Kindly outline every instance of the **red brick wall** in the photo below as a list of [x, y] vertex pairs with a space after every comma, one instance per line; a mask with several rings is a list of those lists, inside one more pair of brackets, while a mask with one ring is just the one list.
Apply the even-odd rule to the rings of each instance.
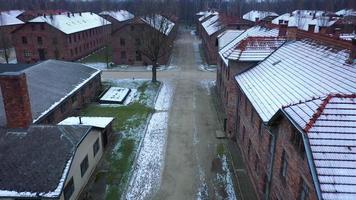
[[32, 115], [31, 108], [28, 91], [26, 75], [23, 72], [22, 74], [4, 75], [0, 75], [0, 82], [5, 112], [6, 113], [7, 125], [8, 128], [25, 128], [29, 126], [32, 122]]
[[[83, 57], [102, 47], [106, 44], [105, 40], [109, 39], [111, 29], [109, 25], [71, 34], [65, 34], [62, 32], [45, 23], [27, 23], [14, 31], [12, 35], [18, 62], [21, 63], [32, 63], [40, 61], [39, 49], [43, 49], [45, 52], [45, 59], [55, 59], [69, 61], [73, 61]], [[42, 44], [39, 44], [38, 37], [42, 37]], [[29, 52], [31, 54], [25, 57], [25, 51]], [[27, 45], [23, 41], [23, 37], [27, 39]]]
[[93, 101], [97, 98], [101, 91], [101, 75], [99, 74], [96, 76], [90, 81], [81, 88], [76, 91], [75, 93], [68, 97], [59, 105], [46, 115], [36, 122], [38, 124], [56, 124], [58, 123], [75, 112], [76, 109], [81, 108], [87, 104]]
[[0, 42], [0, 48], [4, 48], [5, 47], [10, 48], [8, 47], [13, 47], [13, 44], [11, 34], [12, 31], [21, 26], [22, 25], [10, 25], [8, 26], [0, 26], [0, 36], [4, 38], [7, 44], [4, 47], [2, 42]]
[[[141, 53], [141, 61], [136, 59], [136, 51], [140, 50], [136, 43], [136, 38], [141, 40], [143, 39], [139, 37], [142, 31], [146, 29], [153, 29], [149, 25], [141, 23], [134, 23], [134, 22], [124, 26], [117, 31], [113, 33], [112, 37], [113, 53], [113, 60], [115, 64], [141, 65], [147, 64], [151, 65], [152, 64], [150, 60]], [[168, 64], [170, 58], [173, 42], [175, 38], [176, 30], [177, 26], [176, 25], [168, 37], [169, 43], [170, 45], [167, 47], [163, 47], [163, 49], [168, 49], [167, 53], [157, 61], [161, 65]], [[120, 39], [122, 39], [125, 41], [125, 45], [121, 45]], [[126, 57], [122, 57], [122, 52], [125, 52]]]
[[225, 31], [225, 29], [222, 29], [213, 34], [209, 36], [205, 30], [203, 27], [201, 33], [203, 49], [205, 56], [207, 64], [217, 64], [218, 55], [217, 36], [221, 33]]

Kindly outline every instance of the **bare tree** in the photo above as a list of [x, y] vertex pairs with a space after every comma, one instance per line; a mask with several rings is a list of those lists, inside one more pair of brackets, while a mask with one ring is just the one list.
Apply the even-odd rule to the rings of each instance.
[[9, 63], [9, 56], [11, 45], [11, 41], [8, 30], [4, 27], [6, 24], [4, 13], [0, 12], [0, 47], [2, 51], [2, 53], [4, 57], [7, 64]]
[[157, 82], [157, 69], [159, 66], [159, 60], [169, 54], [171, 50], [172, 45], [172, 41], [170, 36], [173, 26], [172, 22], [167, 18], [161, 15], [152, 13], [154, 14], [147, 15], [142, 17], [143, 22], [148, 24], [150, 26], [142, 26], [142, 30], [137, 31], [136, 38], [136, 44], [139, 56], [143, 55], [146, 59], [147, 58], [152, 66], [152, 82]]

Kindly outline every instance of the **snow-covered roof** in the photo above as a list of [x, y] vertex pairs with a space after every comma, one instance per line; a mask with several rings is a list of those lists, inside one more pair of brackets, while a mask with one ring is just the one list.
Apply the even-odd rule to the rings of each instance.
[[286, 38], [282, 37], [247, 37], [247, 38], [240, 42], [229, 56], [228, 58], [231, 60], [248, 61], [261, 61], [265, 59], [267, 57], [283, 44], [286, 40]]
[[237, 33], [235, 39], [234, 39], [228, 44], [219, 51], [219, 54], [222, 59], [225, 63], [227, 66], [228, 64], [228, 59], [232, 59], [236, 57], [234, 55], [237, 53], [235, 52], [236, 48], [242, 40], [243, 40], [248, 37], [277, 37], [279, 33], [279, 31], [277, 28], [273, 29], [271, 29], [259, 26], [255, 26], [246, 30], [242, 33], [241, 34]]
[[283, 109], [286, 114], [294, 121], [298, 124], [308, 138], [314, 164], [321, 192], [322, 199], [327, 200], [356, 199], [356, 179], [354, 179], [356, 172], [355, 164], [356, 160], [356, 94], [351, 95], [330, 95], [325, 98], [313, 100], [289, 106]]
[[89, 117], [83, 116], [81, 117], [69, 117], [57, 124], [60, 125], [83, 125], [90, 126], [98, 128], [105, 128], [115, 119], [111, 117]]
[[339, 93], [343, 94], [356, 93], [356, 64], [349, 64], [346, 62], [349, 58], [349, 50], [339, 50], [308, 40], [291, 41], [284, 44], [266, 59], [253, 68], [235, 77], [236, 80], [245, 94], [252, 104], [263, 121], [268, 122], [277, 111], [284, 106], [297, 103], [297, 102], [309, 100], [315, 97], [325, 96], [331, 93]]
[[339, 38], [343, 40], [346, 40], [351, 41], [352, 39], [356, 39], [356, 33], [351, 33], [349, 34], [340, 34]]
[[[297, 27], [298, 29], [308, 31], [309, 29], [309, 25], [315, 25], [314, 32], [319, 32], [321, 26], [322, 27], [328, 27], [333, 25], [337, 20], [337, 18], [331, 18], [327, 16], [322, 16], [322, 15], [314, 17], [306, 12], [302, 12], [301, 14], [293, 14], [287, 13], [280, 16], [272, 20], [273, 25], [274, 24], [278, 24], [282, 23], [284, 24], [288, 24], [288, 27]], [[295, 13], [296, 11], [292, 12]]]
[[204, 16], [202, 16], [197, 20], [201, 22], [202, 21], [210, 16], [218, 15], [220, 13], [213, 11], [207, 11], [202, 15]]
[[22, 10], [10, 10], [8, 11], [3, 11], [6, 13], [14, 17], [17, 17], [26, 11]]
[[109, 89], [100, 99], [101, 102], [115, 103], [123, 103], [127, 96], [130, 92], [131, 90], [128, 88], [114, 87], [110, 87]]
[[171, 21], [167, 18], [163, 16], [159, 15], [153, 15], [155, 16], [145, 17], [141, 18], [143, 21], [152, 27], [161, 32], [165, 34], [165, 35], [169, 35], [173, 28], [174, 28], [175, 24], [175, 23]]
[[255, 19], [261, 20], [267, 17], [272, 16], [278, 16], [278, 14], [274, 12], [263, 11], [253, 10], [243, 15], [243, 19], [255, 22], [258, 21]]
[[102, 15], [106, 15], [110, 16], [120, 22], [126, 21], [134, 18], [134, 15], [129, 12], [125, 10], [120, 10], [116, 11], [104, 11], [99, 14]]
[[77, 147], [90, 131], [91, 127], [85, 126], [68, 126], [46, 125], [32, 125], [26, 130], [7, 130], [1, 129], [0, 140], [1, 161], [0, 166], [0, 198], [4, 199], [31, 198], [36, 199], [41, 198], [58, 199], [62, 193]]
[[356, 10], [352, 9], [343, 9], [341, 10], [340, 10], [334, 13], [337, 15], [342, 16], [356, 16]]
[[224, 33], [219, 34], [217, 38], [218, 38], [219, 42], [218, 41], [219, 49], [220, 49], [227, 45], [229, 43], [239, 35], [245, 31], [243, 30], [231, 30], [229, 29], [223, 32]]
[[66, 13], [56, 15], [48, 16], [39, 16], [29, 21], [30, 22], [37, 22], [35, 23], [43, 22], [48, 24], [61, 31], [66, 34], [70, 34], [99, 27], [106, 25], [111, 24], [111, 23], [100, 16], [94, 13], [88, 12], [85, 12], [81, 13], [76, 13], [70, 14], [69, 18]]
[[14, 11], [7, 11], [3, 12], [0, 12], [0, 26], [4, 26], [15, 25], [23, 24], [25, 22], [23, 22], [17, 18], [16, 17], [16, 12]]
[[224, 28], [224, 26], [219, 19], [219, 15], [215, 15], [206, 21], [202, 23], [202, 25], [205, 30], [209, 36], [215, 33], [223, 28]]

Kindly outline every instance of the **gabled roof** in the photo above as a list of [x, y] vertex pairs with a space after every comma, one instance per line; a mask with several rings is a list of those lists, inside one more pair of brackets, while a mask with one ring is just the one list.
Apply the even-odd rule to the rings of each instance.
[[256, 18], [259, 18], [257, 19], [261, 20], [267, 17], [272, 16], [278, 16], [278, 14], [274, 12], [264, 11], [253, 10], [243, 15], [243, 19], [251, 21], [256, 22]]
[[108, 21], [98, 15], [94, 13], [88, 12], [84, 12], [82, 13], [71, 13], [69, 17], [68, 17], [66, 13], [57, 15], [47, 16], [40, 16], [33, 19], [28, 22], [32, 23], [46, 23], [61, 31], [66, 34], [70, 34], [99, 27], [110, 24], [112, 23]]
[[298, 124], [308, 138], [314, 164], [316, 170], [322, 198], [326, 200], [349, 199], [356, 199], [356, 179], [354, 178], [356, 174], [356, 168], [355, 164], [356, 160], [356, 93], [348, 95], [344, 95], [340, 94], [332, 95], [322, 98], [300, 103], [283, 108], [284, 112], [294, 121]]
[[207, 18], [211, 16], [218, 15], [219, 13], [215, 11], [207, 11], [202, 15], [204, 16], [202, 16], [197, 20], [200, 22]]
[[[91, 80], [98, 74], [100, 73], [100, 70], [77, 63], [52, 60], [48, 60], [43, 62], [22, 70], [26, 75], [31, 108], [32, 113], [32, 117], [35, 122], [44, 116], [61, 103], [65, 99], [78, 90], [84, 85]], [[6, 117], [3, 102], [2, 95], [0, 92], [0, 127], [6, 125]]]
[[248, 37], [242, 41], [235, 47], [234, 51], [230, 54], [228, 58], [231, 60], [248, 61], [261, 61], [265, 59], [267, 57], [283, 44], [286, 40], [286, 38], [282, 37]]
[[59, 198], [64, 186], [76, 149], [89, 132], [91, 128], [86, 126], [76, 126], [36, 125], [28, 127], [28, 130], [0, 130], [0, 178], [0, 197], [24, 198], [28, 197], [47, 198]]
[[229, 43], [233, 41], [232, 40], [236, 38], [237, 35], [239, 35], [245, 31], [246, 30], [231, 30], [229, 29], [225, 31], [217, 36], [217, 37], [219, 41], [218, 44], [219, 42], [219, 49], [223, 48], [225, 46]]
[[228, 64], [228, 59], [235, 54], [236, 47], [238, 46], [241, 41], [248, 37], [277, 37], [279, 32], [280, 31], [276, 28], [271, 29], [260, 26], [255, 26], [253, 27], [248, 29], [242, 33], [236, 33], [235, 39], [234, 39], [228, 44], [224, 47], [220, 49], [219, 54], [222, 59], [225, 63], [227, 66]]
[[223, 28], [224, 26], [219, 20], [219, 15], [215, 15], [206, 21], [202, 23], [202, 25], [205, 30], [209, 36], [215, 33]]
[[6, 13], [14, 17], [17, 17], [26, 11], [22, 10], [8, 10], [10, 11], [5, 11]]
[[337, 15], [342, 16], [356, 16], [356, 10], [352, 9], [343, 9], [341, 10], [340, 10], [334, 13]]
[[125, 10], [120, 10], [116, 11], [104, 11], [99, 14], [102, 15], [106, 15], [110, 16], [120, 22], [126, 21], [134, 18], [134, 15], [129, 12]]
[[23, 22], [17, 18], [16, 17], [16, 12], [14, 11], [7, 11], [3, 12], [0, 12], [0, 27], [2, 26], [19, 25], [25, 23]]
[[345, 94], [356, 93], [356, 64], [349, 64], [346, 62], [349, 57], [349, 50], [332, 48], [309, 40], [304, 40], [300, 41], [292, 41], [286, 43], [278, 49], [266, 59], [253, 68], [235, 77], [237, 82], [264, 122], [268, 122], [277, 111], [284, 106], [312, 99], [314, 97], [326, 96], [331, 93], [338, 93]]
[[293, 14], [288, 13], [281, 15], [278, 17], [272, 20], [273, 25], [274, 24], [280, 24], [281, 21], [284, 24], [288, 24], [288, 27], [297, 27], [298, 29], [308, 31], [309, 27], [309, 25], [315, 25], [314, 33], [315, 32], [319, 32], [321, 26], [322, 27], [327, 27], [331, 26], [335, 23], [337, 22], [337, 18], [331, 18], [327, 16], [323, 16], [321, 10], [320, 12], [316, 12], [317, 14], [315, 18], [312, 11], [311, 13], [310, 13], [306, 11], [298, 13], [297, 11], [294, 11]]
[[167, 18], [160, 15], [156, 15], [152, 16], [149, 16], [140, 18], [143, 20], [141, 21], [143, 21], [152, 27], [166, 35], [169, 35], [173, 28], [174, 28], [175, 24], [175, 23], [171, 21]]

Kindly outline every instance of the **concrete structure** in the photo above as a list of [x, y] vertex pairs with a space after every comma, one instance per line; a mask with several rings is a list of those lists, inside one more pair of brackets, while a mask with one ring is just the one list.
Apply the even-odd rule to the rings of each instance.
[[107, 40], [111, 32], [111, 23], [103, 18], [93, 13], [85, 12], [83, 13], [65, 13], [58, 15], [45, 15], [37, 17], [25, 23], [25, 24], [13, 31], [13, 39], [17, 57], [18, 63], [33, 63], [49, 59], [53, 59], [69, 61], [74, 61], [87, 55], [98, 49], [102, 48], [107, 44]]

